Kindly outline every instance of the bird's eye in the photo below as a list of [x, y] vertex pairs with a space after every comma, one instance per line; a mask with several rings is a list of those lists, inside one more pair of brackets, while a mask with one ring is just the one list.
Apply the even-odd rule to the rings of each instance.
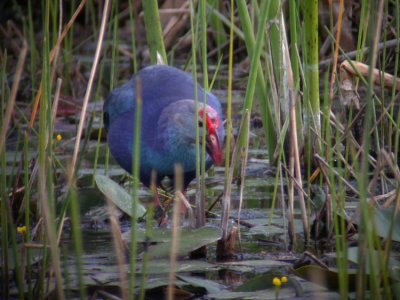
[[203, 123], [200, 119], [198, 122], [198, 126], [201, 127], [203, 126]]

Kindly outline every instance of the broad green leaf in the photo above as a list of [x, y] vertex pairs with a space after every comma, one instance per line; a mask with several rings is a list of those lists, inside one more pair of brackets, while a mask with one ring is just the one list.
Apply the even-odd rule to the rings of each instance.
[[[187, 228], [181, 229], [181, 232], [179, 236], [179, 240], [177, 252], [177, 256], [185, 256], [191, 252], [204, 246], [215, 242], [221, 238], [221, 230], [217, 227], [206, 226], [201, 228], [195, 229], [189, 229]], [[150, 247], [148, 251], [150, 258], [165, 258], [169, 257], [171, 248], [171, 241], [172, 235], [171, 231], [163, 229], [161, 230], [163, 237], [164, 235], [163, 242], [158, 244]], [[154, 230], [155, 236], [159, 235], [158, 230]], [[140, 231], [138, 231], [139, 240], [141, 240]], [[149, 241], [153, 242], [152, 237]], [[127, 237], [126, 233], [123, 237]]]
[[[104, 195], [110, 200], [120, 209], [128, 215], [131, 216], [132, 214], [132, 204], [133, 200], [131, 195], [122, 188], [115, 182], [109, 178], [105, 176], [101, 175], [96, 175], [95, 179], [97, 186]], [[140, 203], [136, 203], [136, 216], [139, 217], [143, 216], [147, 210]]]
[[395, 241], [400, 242], [400, 214], [398, 213], [392, 224], [393, 208], [376, 208], [375, 210], [375, 214], [376, 228], [378, 235], [384, 238], [389, 238], [388, 236], [391, 225], [392, 225], [392, 232], [391, 239]]
[[[382, 258], [384, 254], [383, 253], [376, 250], [365, 250], [368, 252], [364, 253], [366, 266], [365, 272], [368, 274], [372, 273], [371, 272], [371, 261], [379, 272], [382, 268], [381, 269]], [[349, 260], [357, 264], [359, 264], [359, 259], [358, 255], [359, 255], [358, 247], [351, 247], [347, 249], [347, 254], [348, 260]], [[390, 256], [389, 257], [389, 269], [400, 266], [400, 262], [394, 259], [393, 255], [392, 255]]]
[[[177, 278], [185, 282], [190, 285], [194, 286], [195, 287], [199, 287], [204, 288], [207, 292], [208, 293], [217, 293], [221, 291], [226, 289], [224, 286], [214, 281], [203, 279], [196, 277], [191, 276], [177, 275]], [[187, 290], [187, 288], [184, 289]]]
[[[337, 269], [331, 268], [327, 269], [316, 265], [306, 265], [296, 269], [292, 269], [292, 272], [296, 275], [302, 278], [330, 289], [335, 289], [335, 290], [339, 289], [339, 274]], [[351, 269], [347, 271], [348, 276], [349, 288], [355, 288], [357, 270]]]

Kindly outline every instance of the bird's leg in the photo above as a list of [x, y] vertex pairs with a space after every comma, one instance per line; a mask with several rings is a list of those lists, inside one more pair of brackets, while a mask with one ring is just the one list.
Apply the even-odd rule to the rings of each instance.
[[186, 197], [186, 192], [183, 193], [179, 191], [177, 193], [177, 197], [179, 197], [181, 201], [181, 219], [182, 221], [184, 217], [187, 210], [188, 211], [189, 225], [190, 228], [195, 228], [195, 222], [193, 210], [189, 202]]
[[163, 226], [163, 227], [167, 225], [168, 219], [168, 214], [167, 216], [166, 211], [163, 207], [159, 199], [159, 196], [157, 188], [156, 188], [153, 194], [154, 196], [154, 207], [155, 211], [154, 218], [158, 220], [159, 220], [159, 227]]
[[155, 220], [159, 220], [159, 226], [164, 226], [167, 222], [167, 218], [164, 210], [162, 206], [160, 201], [156, 182], [157, 180], [157, 174], [153, 170], [151, 178], [150, 190], [152, 191], [153, 195], [154, 216]]

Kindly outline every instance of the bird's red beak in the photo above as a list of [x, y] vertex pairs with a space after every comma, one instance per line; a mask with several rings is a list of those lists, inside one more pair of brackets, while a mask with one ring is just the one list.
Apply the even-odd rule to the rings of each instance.
[[[220, 165], [222, 161], [222, 154], [220, 142], [217, 133], [217, 131], [220, 125], [219, 119], [216, 111], [210, 107], [207, 107], [207, 112], [205, 116], [206, 126], [207, 130], [206, 141], [206, 150], [208, 154], [209, 154], [215, 165]], [[199, 113], [201, 119], [203, 117], [204, 112], [202, 108]]]
[[213, 133], [209, 133], [206, 137], [206, 150], [207, 152], [211, 157], [215, 165], [220, 165], [222, 161], [222, 153], [220, 143], [217, 134]]

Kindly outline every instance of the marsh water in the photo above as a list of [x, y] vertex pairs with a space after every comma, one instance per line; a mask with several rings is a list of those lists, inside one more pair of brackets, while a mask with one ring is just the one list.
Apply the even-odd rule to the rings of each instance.
[[[238, 229], [235, 253], [229, 260], [218, 261], [216, 257], [217, 242], [213, 236], [218, 235], [221, 217], [221, 197], [224, 190], [225, 172], [224, 167], [214, 167], [207, 173], [206, 180], [207, 219], [204, 232], [191, 232], [188, 228], [189, 219], [182, 220], [181, 243], [192, 251], [200, 244], [206, 246], [206, 257], [191, 260], [188, 250], [179, 254], [176, 267], [175, 292], [177, 299], [278, 299], [323, 299], [338, 299], [340, 294], [326, 286], [312, 283], [294, 269], [310, 263], [303, 253], [313, 253], [325, 259], [331, 266], [335, 265], [334, 246], [330, 240], [322, 239], [324, 244], [313, 242], [304, 248], [303, 229], [299, 209], [295, 207], [295, 226], [296, 246], [290, 241], [287, 217], [287, 177], [277, 176], [278, 169], [270, 164], [259, 116], [255, 114], [251, 116], [249, 146], [245, 177], [233, 176], [229, 225]], [[110, 157], [107, 165], [107, 147], [104, 135], [99, 139], [101, 124], [102, 101], [90, 105], [88, 117], [92, 126], [86, 132], [87, 141], [86, 150], [80, 162], [76, 185], [80, 211], [83, 254], [78, 260], [69, 220], [66, 221], [60, 243], [65, 289], [70, 298], [79, 298], [79, 286], [83, 285], [94, 298], [101, 299], [121, 295], [121, 270], [129, 279], [130, 269], [129, 240], [124, 240], [123, 264], [118, 263], [109, 217], [110, 212], [105, 196], [95, 184], [94, 175], [105, 175], [130, 194], [131, 184], [130, 176]], [[151, 238], [139, 239], [135, 271], [136, 275], [136, 293], [145, 288], [147, 299], [164, 299], [170, 271], [169, 251], [154, 252], [159, 245], [170, 241], [172, 217], [162, 226], [153, 225]], [[62, 140], [55, 142], [53, 149], [60, 164], [56, 164], [56, 193], [61, 208], [66, 192], [66, 183], [59, 165], [68, 165], [74, 146], [74, 137], [79, 113], [56, 118], [54, 132], [63, 136]], [[240, 121], [240, 112], [244, 94], [240, 92], [233, 92], [233, 130], [236, 137]], [[113, 212], [123, 236], [128, 236], [131, 228], [130, 217], [116, 208]], [[138, 192], [140, 202], [147, 206], [152, 205], [153, 197], [147, 188], [141, 185]], [[187, 190], [186, 197], [193, 206], [195, 202], [196, 184], [194, 180]], [[278, 288], [272, 284], [275, 277], [287, 277], [289, 281]], [[216, 90], [215, 94], [220, 98], [226, 112], [226, 92]], [[312, 211], [316, 211], [316, 199], [324, 197], [324, 192], [313, 194]], [[18, 161], [21, 151], [16, 151], [6, 159], [12, 162]], [[139, 233], [144, 235], [146, 224], [143, 218], [138, 224]], [[40, 260], [41, 252], [33, 251], [34, 261]], [[9, 143], [8, 147], [17, 149], [20, 142], [15, 138], [15, 144]], [[10, 162], [10, 175], [15, 168]], [[170, 206], [167, 215], [173, 214]], [[31, 157], [36, 156], [32, 148]], [[351, 201], [345, 205], [352, 207]]]
[[[299, 246], [296, 251], [289, 251], [289, 241], [286, 214], [286, 179], [276, 178], [277, 169], [270, 165], [263, 139], [263, 130], [257, 115], [251, 115], [250, 147], [244, 182], [238, 177], [234, 178], [231, 200], [230, 226], [236, 226], [239, 231], [238, 240], [234, 257], [228, 261], [220, 262], [216, 260], [216, 242], [207, 244], [207, 256], [202, 259], [193, 260], [187, 255], [178, 258], [175, 286], [180, 299], [276, 299], [277, 288], [272, 285], [273, 277], [287, 276], [290, 280], [278, 290], [279, 299], [292, 298], [301, 299], [324, 296], [333, 299], [338, 298], [338, 294], [330, 291], [324, 287], [313, 284], [290, 272], [290, 268], [301, 255], [303, 249]], [[101, 102], [90, 107], [94, 115], [91, 136], [88, 143], [87, 150], [78, 175], [78, 194], [81, 212], [83, 251], [82, 257], [84, 285], [99, 298], [106, 293], [118, 295], [121, 284], [105, 199], [101, 192], [93, 185], [93, 174], [105, 174], [126, 190], [130, 188], [129, 176], [110, 157], [110, 164], [106, 167], [106, 143], [103, 138], [99, 146], [97, 140], [98, 130], [101, 125]], [[142, 287], [142, 277], [146, 291], [146, 299], [164, 299], [170, 269], [168, 256], [150, 260], [143, 270], [143, 259], [148, 247], [139, 243], [136, 271], [137, 291]], [[65, 290], [70, 290], [72, 298], [79, 286], [73, 240], [67, 223], [61, 243], [64, 273], [67, 277]], [[73, 116], [72, 120], [62, 119], [57, 121], [55, 131], [63, 135], [64, 139], [54, 148], [60, 160], [68, 160], [73, 144], [69, 138], [74, 136]], [[220, 197], [224, 189], [224, 169], [216, 166], [206, 177], [208, 207]], [[233, 102], [234, 119], [233, 124], [235, 135], [239, 126], [241, 105], [243, 96], [242, 92], [235, 92]], [[220, 201], [216, 203], [208, 215], [206, 222], [208, 226], [218, 227], [220, 223]], [[129, 217], [117, 210], [115, 211], [122, 233], [129, 232], [131, 226]], [[152, 196], [146, 187], [140, 186], [139, 195], [141, 202], [148, 203], [152, 201]], [[195, 198], [195, 182], [191, 182], [186, 196], [193, 205]], [[299, 217], [295, 223], [300, 245], [302, 238], [302, 225]], [[216, 94], [226, 107], [226, 93], [217, 90]], [[154, 231], [169, 231], [171, 226], [170, 220], [163, 228], [153, 228]], [[125, 272], [129, 275], [128, 250], [126, 250]], [[241, 183], [244, 187], [242, 200], [239, 193]], [[94, 170], [93, 162], [97, 152], [98, 162]], [[144, 231], [145, 223], [139, 222], [138, 227]], [[187, 220], [183, 220], [183, 228], [187, 227]], [[190, 235], [182, 237], [190, 241]], [[278, 182], [278, 190], [273, 188]]]

